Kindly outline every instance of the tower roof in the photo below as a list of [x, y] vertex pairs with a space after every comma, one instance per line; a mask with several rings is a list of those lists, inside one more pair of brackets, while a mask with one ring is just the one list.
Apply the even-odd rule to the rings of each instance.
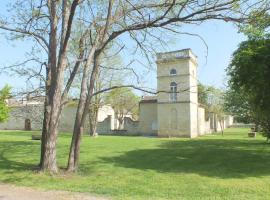
[[197, 62], [197, 57], [192, 51], [189, 47], [188, 49], [183, 49], [175, 51], [167, 52], [163, 52], [157, 53], [157, 62], [166, 62], [181, 59], [192, 59], [196, 64]]

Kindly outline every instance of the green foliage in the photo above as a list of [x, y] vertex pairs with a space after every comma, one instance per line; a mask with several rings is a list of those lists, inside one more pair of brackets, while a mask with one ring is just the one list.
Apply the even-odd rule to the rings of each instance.
[[[80, 170], [77, 174], [69, 175], [65, 174], [53, 175], [41, 173], [33, 173], [31, 169], [35, 168], [38, 162], [40, 147], [40, 141], [29, 140], [34, 132], [18, 132], [6, 131], [0, 132], [0, 182], [33, 187], [49, 190], [66, 190], [76, 192], [82, 192], [104, 196], [102, 199], [123, 200], [180, 200], [218, 200], [233, 199], [250, 200], [269, 199], [270, 193], [270, 174], [269, 170], [270, 160], [270, 149], [265, 145], [263, 137], [259, 136], [251, 139], [247, 138], [248, 129], [226, 129], [224, 138], [220, 135], [203, 136], [193, 140], [182, 138], [157, 138], [135, 137], [100, 136], [94, 139], [84, 134], [82, 139], [80, 163]], [[70, 134], [59, 134], [57, 152], [59, 167], [64, 168], [66, 164], [66, 159], [71, 139]]]
[[248, 123], [254, 123], [255, 119], [255, 116], [253, 112], [252, 111], [251, 106], [249, 102], [249, 94], [245, 93], [241, 88], [238, 88], [237, 91], [231, 88], [229, 88], [226, 92], [224, 96], [224, 108], [227, 113], [229, 113], [234, 116], [234, 118], [237, 122]]
[[207, 105], [208, 103], [208, 91], [207, 86], [202, 85], [204, 84], [199, 83], [198, 86], [198, 102], [203, 105]]
[[233, 55], [232, 61], [227, 71], [230, 78], [229, 85], [230, 83], [230, 87], [241, 95], [247, 100], [251, 110], [255, 117], [259, 122], [262, 127], [265, 136], [269, 139], [270, 137], [270, 77], [270, 39], [267, 37], [260, 39], [249, 39], [248, 41], [242, 42], [237, 50]]
[[7, 85], [3, 87], [0, 91], [0, 122], [2, 122], [8, 119], [8, 114], [10, 110], [6, 102], [6, 100], [10, 97], [10, 93], [11, 87]]
[[212, 86], [207, 86], [200, 84], [198, 86], [198, 102], [203, 105], [206, 109], [206, 112], [212, 112], [217, 114], [219, 118], [223, 118], [225, 114], [224, 107], [224, 92], [220, 89], [216, 88]]
[[240, 25], [240, 32], [244, 33], [246, 35], [250, 38], [256, 38], [266, 36], [264, 35], [268, 34], [268, 29], [270, 26], [270, 15], [267, 13], [260, 11], [255, 11], [251, 13], [249, 17], [250, 19], [250, 23]]
[[106, 95], [105, 100], [105, 101], [107, 104], [111, 104], [111, 106], [112, 106], [119, 117], [124, 117], [124, 115], [131, 113], [134, 118], [136, 118], [137, 115], [138, 117], [139, 104], [138, 106], [139, 100], [140, 98], [136, 95], [133, 93], [132, 89], [128, 88], [119, 88], [117, 89], [112, 90]]

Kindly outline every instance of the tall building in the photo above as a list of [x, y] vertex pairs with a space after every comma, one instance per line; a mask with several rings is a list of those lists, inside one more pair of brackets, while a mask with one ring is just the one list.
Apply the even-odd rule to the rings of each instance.
[[157, 54], [157, 97], [145, 97], [140, 103], [140, 131], [143, 133], [147, 133], [151, 132], [153, 135], [157, 135], [163, 137], [196, 137], [198, 134], [198, 103], [197, 80], [197, 59], [190, 49], [184, 49], [182, 50]]

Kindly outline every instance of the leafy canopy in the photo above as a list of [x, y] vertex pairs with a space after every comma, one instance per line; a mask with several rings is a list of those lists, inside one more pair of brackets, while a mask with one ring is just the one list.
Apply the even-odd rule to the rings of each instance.
[[11, 87], [7, 85], [3, 87], [0, 91], [0, 122], [3, 122], [8, 119], [8, 114], [10, 110], [7, 104], [6, 100], [10, 97], [10, 93]]
[[233, 58], [231, 64], [228, 68], [227, 72], [230, 78], [229, 83], [231, 88], [236, 91], [240, 95], [245, 95], [245, 99], [247, 100], [251, 110], [259, 121], [264, 133], [266, 133], [267, 138], [270, 138], [270, 77], [270, 40], [269, 36], [265, 36], [265, 37], [257, 39], [253, 38], [241, 43], [239, 47], [233, 55]]
[[133, 118], [137, 118], [136, 117], [138, 114], [138, 103], [140, 98], [135, 94], [133, 93], [132, 89], [128, 88], [119, 88], [117, 89], [112, 90], [106, 95], [105, 100], [105, 102], [111, 105], [114, 109], [117, 114], [122, 116], [128, 114], [132, 114]]
[[216, 88], [212, 86], [207, 86], [202, 84], [198, 84], [198, 102], [203, 105], [206, 109], [207, 112], [212, 112], [218, 115], [219, 118], [221, 118], [225, 115], [224, 106], [224, 92], [220, 89]]

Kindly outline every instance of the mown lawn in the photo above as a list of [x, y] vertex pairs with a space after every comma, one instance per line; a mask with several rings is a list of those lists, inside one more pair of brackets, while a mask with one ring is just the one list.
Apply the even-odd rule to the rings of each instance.
[[[162, 139], [158, 138], [103, 136], [96, 138], [84, 137], [81, 152], [81, 171], [75, 175], [66, 175], [62, 173], [56, 176], [36, 173], [32, 171], [39, 159], [39, 147], [40, 141], [34, 141], [30, 140], [31, 132], [13, 131], [0, 131], [0, 182], [49, 189], [54, 189], [93, 193], [113, 199], [151, 199], [155, 200], [162, 199], [238, 199], [253, 199], [270, 199], [270, 145], [259, 135], [255, 140], [247, 137], [248, 129], [227, 129], [224, 137], [217, 135], [204, 136], [196, 139], [180, 139], [172, 138]], [[70, 140], [70, 134], [61, 134], [58, 141], [58, 161], [60, 167], [65, 167], [67, 158]]]

